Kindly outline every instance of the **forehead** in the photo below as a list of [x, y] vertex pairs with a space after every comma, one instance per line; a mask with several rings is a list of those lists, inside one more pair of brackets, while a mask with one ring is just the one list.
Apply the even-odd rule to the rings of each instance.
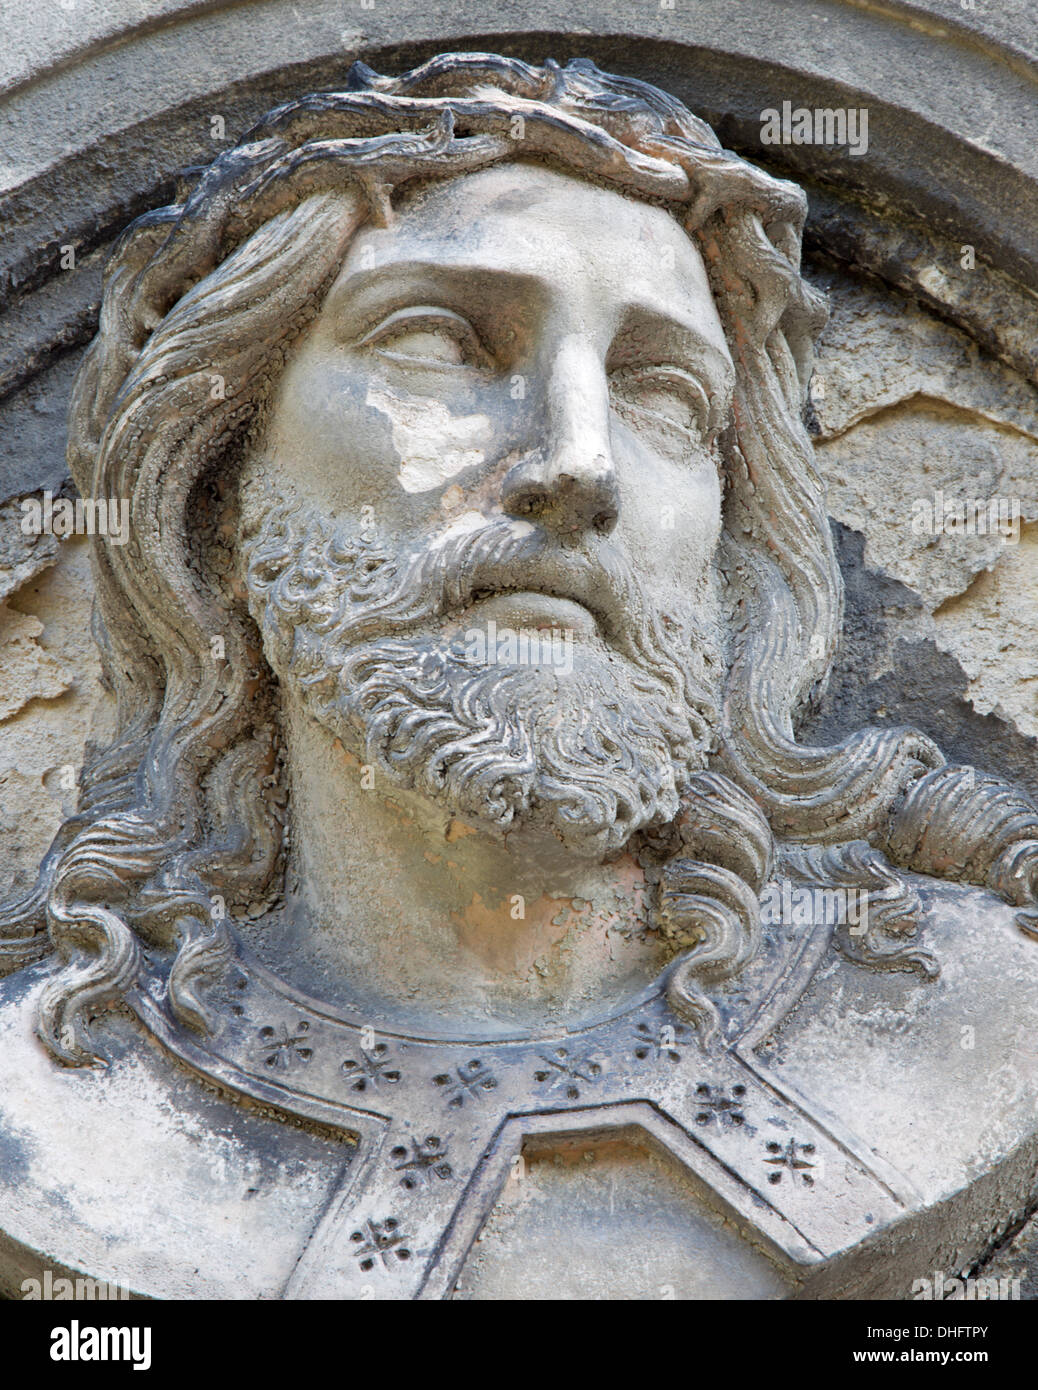
[[539, 266], [550, 260], [606, 278], [622, 266], [626, 279], [651, 284], [678, 267], [704, 275], [696, 247], [667, 211], [580, 178], [531, 163], [513, 162], [430, 186], [403, 201], [396, 229], [402, 242], [449, 244], [444, 250], [461, 254], [466, 246], [481, 251], [486, 258], [500, 252], [507, 261]]
[[428, 186], [403, 198], [390, 227], [365, 229], [355, 240], [331, 298], [355, 288], [367, 271], [390, 272], [418, 266], [470, 273], [492, 290], [492, 279], [524, 285], [530, 293], [585, 295], [600, 305], [614, 300], [618, 308], [630, 306], [680, 322], [727, 355], [724, 337], [699, 250], [667, 210], [530, 162], [514, 162]]

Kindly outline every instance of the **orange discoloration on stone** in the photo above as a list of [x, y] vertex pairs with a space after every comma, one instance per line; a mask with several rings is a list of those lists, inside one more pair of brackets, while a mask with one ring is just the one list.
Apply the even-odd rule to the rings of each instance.
[[527, 978], [533, 970], [542, 975], [566, 969], [570, 948], [579, 936], [585, 946], [597, 944], [604, 957], [613, 958], [618, 947], [622, 955], [633, 948], [647, 922], [648, 893], [643, 871], [630, 856], [625, 856], [615, 864], [616, 876], [609, 903], [595, 903], [579, 897], [546, 894], [524, 902], [522, 919], [512, 917], [514, 897], [506, 893], [492, 907], [480, 893], [474, 892], [466, 907], [450, 914], [460, 944], [472, 953], [486, 969], [498, 977]]
[[340, 739], [336, 738], [333, 742], [332, 747], [346, 765], [355, 768], [361, 768], [360, 760], [352, 753], [346, 750]]
[[402, 826], [409, 827], [413, 826], [415, 823], [414, 815], [398, 802], [388, 797], [384, 797], [384, 804], [391, 814], [399, 821]]
[[463, 509], [468, 503], [465, 493], [461, 487], [456, 484], [451, 484], [444, 491], [440, 498], [440, 507], [445, 514], [450, 515]]
[[505, 897], [498, 907], [490, 907], [479, 893], [474, 893], [469, 904], [462, 912], [450, 914], [460, 943], [473, 953], [485, 966], [497, 975], [526, 976], [540, 957], [556, 948], [571, 928], [567, 925], [559, 926], [552, 920], [558, 917], [561, 908], [571, 904], [569, 900], [545, 896], [524, 906], [524, 918], [513, 919], [511, 898]]

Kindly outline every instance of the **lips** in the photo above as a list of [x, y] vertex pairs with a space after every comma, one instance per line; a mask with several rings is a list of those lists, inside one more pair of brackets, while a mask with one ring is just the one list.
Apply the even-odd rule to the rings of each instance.
[[598, 631], [606, 640], [617, 640], [630, 629], [630, 587], [603, 565], [578, 555], [545, 554], [544, 546], [520, 548], [507, 556], [487, 557], [455, 574], [446, 616], [455, 617], [478, 606], [481, 616], [514, 627], [561, 627], [591, 635]]
[[482, 621], [495, 621], [499, 626], [520, 629], [543, 629], [568, 631], [578, 636], [592, 636], [598, 628], [595, 616], [585, 604], [573, 598], [545, 591], [525, 590], [499, 590], [495, 591], [480, 591], [474, 595], [470, 613], [477, 610]]

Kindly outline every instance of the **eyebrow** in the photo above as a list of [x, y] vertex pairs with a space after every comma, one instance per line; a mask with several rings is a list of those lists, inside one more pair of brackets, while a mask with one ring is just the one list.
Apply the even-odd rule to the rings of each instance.
[[[357, 269], [336, 285], [328, 302], [334, 312], [346, 313], [347, 308], [359, 306], [364, 317], [363, 298], [389, 288], [393, 299], [403, 301], [420, 292], [453, 293], [458, 296], [471, 291], [471, 280], [488, 277], [508, 286], [515, 298], [545, 302], [553, 289], [545, 277], [492, 261], [459, 260], [455, 262], [409, 258], [389, 261], [374, 267]], [[704, 332], [692, 319], [674, 312], [673, 306], [638, 298], [621, 305], [617, 336], [630, 331], [632, 325], [641, 322], [652, 332], [679, 345], [682, 354], [709, 367], [711, 371], [729, 380], [733, 374], [733, 365], [722, 329], [723, 352], [714, 337]], [[372, 306], [371, 315], [384, 311], [385, 305]]]
[[467, 289], [472, 277], [493, 276], [496, 280], [509, 283], [516, 296], [543, 295], [546, 286], [541, 277], [492, 263], [482, 264], [470, 261], [456, 263], [409, 258], [388, 261], [374, 267], [357, 269], [335, 285], [328, 303], [337, 310], [345, 310], [369, 293], [377, 293], [385, 287], [405, 297], [420, 287], [433, 286], [438, 293], [445, 289]]
[[658, 303], [637, 300], [628, 302], [622, 315], [617, 336], [619, 339], [641, 323], [666, 342], [675, 343], [677, 354], [704, 366], [713, 374], [722, 379], [729, 390], [734, 383], [735, 368], [724, 332], [721, 327], [723, 350], [714, 337], [706, 334], [694, 321], [674, 312], [673, 306], [662, 306]]

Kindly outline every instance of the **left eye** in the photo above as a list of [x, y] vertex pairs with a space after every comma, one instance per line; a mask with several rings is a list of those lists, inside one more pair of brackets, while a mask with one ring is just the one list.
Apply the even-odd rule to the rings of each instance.
[[466, 319], [450, 310], [427, 306], [414, 306], [392, 313], [357, 342], [356, 346], [370, 348], [388, 360], [409, 365], [454, 368], [485, 368], [491, 366], [491, 359], [472, 326]]
[[621, 410], [632, 410], [654, 424], [674, 428], [693, 436], [706, 436], [710, 414], [710, 402], [702, 386], [693, 376], [679, 368], [664, 366], [639, 368], [622, 368], [612, 374], [611, 383], [612, 392]]

